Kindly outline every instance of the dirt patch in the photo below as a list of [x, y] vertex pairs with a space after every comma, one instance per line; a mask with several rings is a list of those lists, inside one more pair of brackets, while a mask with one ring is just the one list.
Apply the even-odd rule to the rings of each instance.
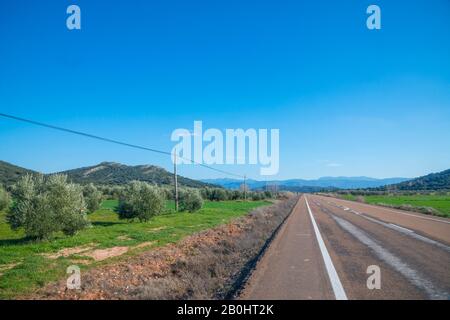
[[149, 229], [148, 232], [152, 233], [155, 232], [163, 230], [167, 228], [168, 227], [163, 226], [162, 227], [158, 227]]
[[118, 240], [122, 241], [126, 241], [133, 240], [133, 239], [125, 235], [120, 235], [122, 236], [118, 236], [117, 239]]
[[138, 249], [136, 248], [141, 248], [150, 246], [156, 243], [156, 241], [147, 241], [149, 242], [144, 242], [137, 245], [132, 248]]
[[86, 172], [82, 175], [86, 177], [93, 173], [97, 171], [102, 170], [106, 168], [105, 166], [99, 166], [95, 167], [91, 169], [86, 171]]
[[122, 255], [127, 252], [128, 252], [129, 248], [125, 246], [118, 246], [114, 247], [105, 249], [97, 249], [92, 251], [86, 252], [83, 253], [84, 256], [92, 257], [95, 261], [102, 261], [109, 258], [118, 256]]
[[0, 265], [0, 277], [7, 271], [12, 269], [21, 263], [11, 263], [9, 264]]
[[84, 265], [88, 265], [92, 263], [93, 262], [92, 260], [84, 259], [74, 259], [70, 261], [72, 262], [71, 263], [76, 265], [79, 264]]
[[74, 247], [62, 249], [55, 253], [50, 253], [42, 254], [46, 257], [52, 259], [56, 259], [60, 257], [68, 257], [75, 254], [79, 254], [93, 249], [93, 244], [89, 244], [84, 246]]
[[[247, 270], [249, 263], [255, 259], [273, 232], [290, 212], [298, 199], [293, 198], [274, 205], [256, 209], [244, 217], [233, 220], [233, 222], [186, 237], [176, 244], [172, 244], [146, 251], [141, 254], [131, 257], [124, 261], [91, 269], [82, 273], [82, 290], [66, 290], [65, 278], [58, 282], [49, 284], [32, 295], [21, 298], [28, 299], [215, 299], [222, 299], [228, 297]], [[148, 242], [139, 245], [152, 245]]]

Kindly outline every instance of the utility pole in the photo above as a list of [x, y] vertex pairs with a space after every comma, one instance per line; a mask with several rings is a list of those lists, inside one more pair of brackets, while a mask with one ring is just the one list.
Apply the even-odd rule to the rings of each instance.
[[175, 194], [175, 211], [178, 212], [178, 193], [177, 176], [177, 161], [176, 150], [174, 150], [174, 176]]
[[246, 201], [246, 190], [247, 192], [246, 188], [247, 190], [246, 181], [246, 175], [244, 175], [244, 201]]

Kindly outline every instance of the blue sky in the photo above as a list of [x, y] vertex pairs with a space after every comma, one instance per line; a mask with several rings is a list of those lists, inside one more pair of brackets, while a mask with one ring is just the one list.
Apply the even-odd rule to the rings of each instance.
[[[120, 140], [166, 150], [171, 150], [170, 133], [177, 128], [192, 128], [194, 120], [202, 120], [205, 128], [280, 128], [280, 172], [275, 178], [313, 178], [331, 176], [413, 177], [450, 168], [450, 4], [449, 0], [381, 1], [350, 0], [346, 1], [212, 1], [208, 0], [98, 1], [75, 0], [41, 1], [14, 0], [0, 2], [0, 111]], [[0, 118], [0, 159], [43, 172], [52, 172], [109, 161], [136, 164], [149, 163], [171, 168], [171, 161], [166, 156], [129, 149]], [[382, 15], [382, 30], [371, 31], [366, 28], [366, 7], [371, 4], [380, 5]], [[70, 31], [66, 28], [66, 9], [72, 3], [81, 7], [82, 30]], [[196, 178], [212, 178], [224, 175], [196, 166], [183, 165], [180, 174]], [[258, 178], [259, 166], [218, 166], [218, 168]]]

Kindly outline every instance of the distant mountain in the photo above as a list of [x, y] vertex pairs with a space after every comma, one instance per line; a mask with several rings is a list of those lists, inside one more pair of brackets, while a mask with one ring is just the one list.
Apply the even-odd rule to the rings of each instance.
[[[111, 162], [103, 162], [97, 165], [59, 172], [63, 174], [67, 174], [69, 179], [75, 183], [114, 184], [125, 184], [134, 180], [139, 180], [160, 185], [173, 183], [173, 174], [160, 167], [151, 165], [147, 165], [129, 166], [122, 164]], [[38, 172], [19, 167], [0, 160], [0, 184], [7, 186], [14, 184], [20, 177], [28, 173], [34, 174], [38, 174]], [[180, 176], [178, 176], [178, 182], [180, 186], [197, 187], [211, 186], [209, 184]]]
[[[260, 189], [265, 188], [266, 185], [277, 185], [279, 190], [288, 190], [292, 191], [307, 187], [312, 190], [331, 189], [349, 189], [372, 188], [383, 186], [385, 185], [398, 183], [409, 180], [406, 178], [393, 178], [379, 179], [362, 176], [364, 177], [324, 177], [313, 180], [298, 179], [280, 180], [265, 181], [251, 180], [247, 180], [247, 184], [250, 189]], [[242, 180], [232, 179], [204, 179], [203, 182], [217, 184], [229, 189], [238, 189], [243, 182]]]
[[36, 174], [37, 172], [20, 167], [0, 160], [0, 185], [9, 186], [15, 183], [22, 176], [28, 173], [32, 174]]
[[[160, 167], [152, 165], [144, 165], [130, 166], [113, 162], [103, 162], [97, 165], [60, 172], [67, 175], [73, 182], [82, 184], [86, 183], [103, 184], [125, 184], [134, 180], [143, 181], [160, 185], [164, 185], [173, 184], [173, 174]], [[209, 185], [203, 182], [179, 176], [178, 177], [178, 182], [181, 186], [194, 187], [204, 187]]]
[[437, 173], [433, 173], [420, 177], [404, 182], [399, 183], [385, 186], [377, 189], [382, 190], [402, 190], [406, 191], [409, 190], [413, 191], [418, 190], [450, 190], [450, 169]]

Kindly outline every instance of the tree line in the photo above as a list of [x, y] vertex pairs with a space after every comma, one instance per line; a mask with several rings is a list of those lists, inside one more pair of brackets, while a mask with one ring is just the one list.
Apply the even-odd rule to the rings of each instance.
[[[68, 180], [67, 175], [57, 174], [48, 176], [27, 174], [19, 179], [8, 192], [0, 186], [0, 210], [7, 209], [6, 221], [14, 231], [22, 227], [27, 237], [35, 239], [47, 239], [59, 232], [70, 236], [90, 226], [88, 215], [100, 208], [101, 202], [105, 199], [119, 199], [117, 212], [120, 219], [135, 220], [142, 222], [148, 221], [152, 217], [165, 211], [166, 201], [174, 198], [174, 189], [169, 186], [158, 186], [140, 181], [133, 181], [123, 186], [96, 186], [91, 183], [84, 185], [73, 183]], [[202, 189], [183, 187], [179, 189], [179, 210], [193, 213], [202, 208], [205, 200], [212, 201], [241, 200], [246, 199], [256, 201], [275, 197], [270, 191], [261, 192], [242, 191], [208, 187]]]

